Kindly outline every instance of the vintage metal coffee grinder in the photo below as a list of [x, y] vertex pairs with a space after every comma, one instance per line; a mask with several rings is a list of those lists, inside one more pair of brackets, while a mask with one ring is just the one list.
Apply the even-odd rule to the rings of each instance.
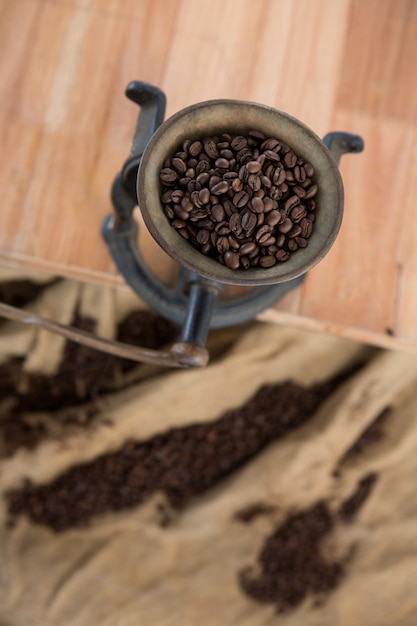
[[[350, 152], [361, 152], [364, 143], [359, 136], [343, 132], [331, 132], [322, 140], [301, 122], [287, 114], [267, 106], [236, 100], [217, 100], [196, 104], [180, 111], [163, 123], [166, 99], [162, 90], [143, 82], [131, 82], [126, 89], [127, 97], [141, 107], [130, 154], [112, 187], [113, 213], [106, 218], [102, 227], [102, 233], [118, 269], [132, 289], [155, 311], [181, 328], [177, 342], [167, 351], [156, 351], [105, 340], [35, 316], [0, 303], [0, 315], [33, 324], [104, 351], [135, 360], [173, 367], [200, 367], [207, 364], [209, 356], [205, 344], [209, 329], [237, 324], [251, 319], [301, 284], [307, 272], [326, 255], [334, 241], [341, 225], [343, 210], [343, 187], [338, 165], [341, 155]], [[285, 142], [300, 156], [313, 165], [318, 186], [316, 220], [313, 234], [306, 248], [300, 249], [285, 262], [266, 269], [258, 268], [233, 270], [202, 254], [185, 240], [171, 226], [163, 213], [159, 174], [166, 157], [174, 153], [185, 139], [199, 138], [220, 133], [245, 134], [252, 128]], [[146, 226], [155, 240], [180, 266], [175, 286], [169, 288], [162, 284], [147, 265], [138, 246], [138, 227], [132, 213], [138, 204]], [[226, 284], [238, 285], [246, 288], [241, 295], [233, 297], [221, 296]]]
[[[112, 197], [115, 213], [106, 219], [103, 226], [103, 235], [120, 272], [136, 293], [161, 315], [182, 327], [178, 343], [172, 348], [172, 359], [186, 366], [197, 366], [206, 364], [208, 356], [204, 346], [208, 330], [244, 322], [275, 303], [289, 291], [300, 285], [307, 271], [323, 258], [333, 244], [341, 224], [343, 209], [343, 185], [337, 165], [342, 153], [362, 151], [363, 143], [360, 137], [347, 133], [336, 132], [328, 134], [322, 141], [304, 124], [284, 113], [262, 105], [234, 100], [219, 100], [200, 103], [189, 107], [174, 115], [164, 123], [165, 97], [162, 91], [146, 83], [132, 82], [127, 86], [126, 95], [141, 108], [130, 155], [114, 183]], [[251, 129], [260, 130], [267, 136], [280, 138], [315, 167], [319, 189], [317, 218], [314, 234], [307, 248], [299, 250], [286, 262], [267, 269], [233, 270], [202, 254], [181, 237], [169, 224], [163, 212], [160, 196], [159, 173], [168, 154], [172, 154], [186, 138], [198, 138], [223, 132], [243, 134]], [[177, 281], [171, 289], [161, 284], [146, 264], [137, 245], [138, 228], [132, 214], [138, 203], [146, 226], [156, 241], [181, 266]], [[222, 298], [220, 294], [227, 283], [251, 288], [238, 297]]]

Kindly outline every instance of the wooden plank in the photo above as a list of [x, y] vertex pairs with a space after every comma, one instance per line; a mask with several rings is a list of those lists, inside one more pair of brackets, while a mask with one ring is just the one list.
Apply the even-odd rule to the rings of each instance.
[[[417, 62], [417, 3], [413, 0], [285, 0], [198, 0], [59, 0], [0, 0], [0, 38], [4, 50], [0, 60], [0, 131], [0, 181], [3, 192], [0, 258], [74, 277], [110, 283], [121, 282], [99, 233], [102, 220], [111, 209], [108, 189], [128, 154], [139, 109], [122, 95], [129, 80], [141, 79], [162, 87], [168, 96], [168, 115], [192, 103], [211, 98], [236, 98], [262, 102], [287, 111], [302, 120], [320, 135], [337, 128], [363, 134], [367, 146], [364, 154], [344, 157], [341, 167], [346, 193], [345, 217], [340, 236], [327, 258], [309, 274], [302, 289], [288, 295], [275, 307], [278, 316], [297, 315], [305, 326], [338, 328], [349, 334], [402, 344], [417, 342], [417, 264], [416, 165], [417, 85], [412, 72]], [[169, 282], [177, 270], [175, 266], [142, 228], [141, 246], [163, 281]]]

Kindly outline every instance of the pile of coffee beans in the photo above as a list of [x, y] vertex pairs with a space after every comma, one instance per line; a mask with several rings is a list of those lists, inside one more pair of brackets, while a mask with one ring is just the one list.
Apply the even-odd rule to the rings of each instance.
[[313, 166], [297, 156], [289, 146], [276, 138], [267, 137], [262, 133], [252, 129], [246, 136], [225, 134], [193, 140], [185, 140], [174, 155], [166, 159], [160, 174], [162, 190], [161, 199], [166, 217], [178, 233], [203, 253], [232, 269], [267, 268], [288, 260], [291, 254], [300, 248], [306, 248], [314, 226], [316, 204], [314, 199], [318, 190]]

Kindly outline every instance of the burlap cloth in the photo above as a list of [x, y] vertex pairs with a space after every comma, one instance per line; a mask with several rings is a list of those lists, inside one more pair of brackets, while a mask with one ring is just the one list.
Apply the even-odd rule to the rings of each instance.
[[[0, 493], [20, 485], [25, 477], [44, 484], [69, 467], [120, 447], [128, 438], [143, 440], [170, 427], [213, 420], [226, 410], [244, 403], [263, 384], [291, 379], [305, 385], [324, 380], [364, 358], [367, 364], [324, 403], [308, 423], [269, 446], [263, 453], [180, 511], [170, 527], [159, 527], [157, 503], [164, 499], [162, 493], [135, 509], [94, 519], [87, 528], [56, 534], [21, 517], [13, 528], [7, 528], [5, 499], [0, 498], [0, 626], [135, 626], [139, 625], [224, 626], [412, 626], [417, 624], [417, 358], [405, 353], [372, 350], [338, 338], [260, 324], [247, 329], [228, 353], [204, 370], [171, 372], [102, 399], [102, 414], [94, 428], [61, 439], [45, 441], [33, 451], [22, 451], [0, 462]], [[241, 592], [236, 575], [247, 564], [253, 564], [266, 537], [291, 510], [300, 510], [323, 498], [335, 509], [355, 488], [358, 481], [372, 470], [380, 477], [354, 523], [337, 528], [330, 541], [342, 555], [354, 549], [344, 579], [319, 608], [308, 598], [295, 610], [279, 616], [274, 605], [259, 604]], [[52, 368], [59, 357], [58, 347], [51, 349], [52, 367], [46, 357], [48, 340], [30, 330], [7, 327], [13, 330], [0, 345], [3, 354], [28, 351], [28, 367]], [[387, 405], [393, 407], [381, 440], [343, 464], [340, 479], [332, 475], [342, 456]], [[234, 520], [235, 511], [260, 500], [277, 506], [275, 512], [245, 525]], [[60, 288], [68, 301], [54, 316], [67, 321], [72, 317], [68, 310], [80, 297], [79, 286], [65, 281]], [[110, 334], [112, 325], [102, 322], [102, 332]]]

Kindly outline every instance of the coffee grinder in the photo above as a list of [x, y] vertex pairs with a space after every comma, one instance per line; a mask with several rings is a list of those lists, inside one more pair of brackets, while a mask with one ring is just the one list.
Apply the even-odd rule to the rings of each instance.
[[[0, 316], [35, 325], [73, 340], [121, 357], [171, 367], [201, 367], [207, 364], [209, 357], [205, 344], [209, 329], [220, 328], [245, 322], [274, 304], [290, 291], [301, 285], [308, 271], [324, 258], [334, 242], [341, 224], [343, 212], [343, 186], [338, 167], [341, 155], [363, 151], [363, 140], [359, 136], [344, 132], [330, 132], [322, 140], [304, 124], [286, 113], [261, 104], [236, 100], [214, 100], [193, 105], [181, 110], [164, 122], [166, 98], [160, 89], [147, 83], [135, 81], [127, 85], [126, 96], [140, 107], [139, 114], [130, 154], [113, 184], [111, 195], [114, 212], [104, 219], [102, 234], [119, 271], [134, 292], [158, 314], [176, 324], [180, 329], [178, 339], [168, 350], [159, 351], [142, 348], [104, 339], [39, 317], [11, 306], [0, 303]], [[316, 220], [313, 234], [307, 247], [296, 251], [289, 260], [269, 268], [231, 269], [197, 250], [179, 235], [168, 222], [163, 211], [159, 174], [166, 157], [176, 151], [184, 140], [224, 133], [245, 135], [251, 128], [286, 142], [300, 157], [313, 165], [318, 186]], [[157, 243], [180, 266], [174, 286], [168, 287], [161, 282], [146, 263], [138, 244], [138, 225], [132, 214], [138, 204], [146, 227]], [[229, 297], [223, 292], [226, 285], [236, 285], [244, 288], [238, 296]]]

